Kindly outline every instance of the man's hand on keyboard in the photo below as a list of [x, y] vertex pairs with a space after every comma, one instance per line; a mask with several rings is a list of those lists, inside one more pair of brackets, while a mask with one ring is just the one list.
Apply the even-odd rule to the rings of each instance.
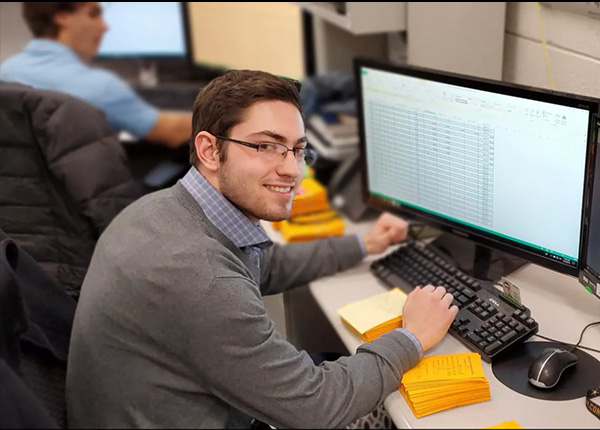
[[403, 309], [403, 327], [415, 335], [420, 342], [424, 352], [436, 344], [444, 337], [457, 314], [459, 310], [457, 306], [451, 306], [453, 300], [453, 296], [446, 292], [445, 288], [428, 285], [424, 287], [415, 287], [413, 291], [409, 294]]
[[406, 239], [409, 225], [405, 220], [396, 216], [386, 212], [381, 215], [377, 220], [375, 224], [369, 232], [363, 238], [363, 242], [365, 245], [366, 254], [378, 254], [386, 250], [389, 245], [399, 243]]

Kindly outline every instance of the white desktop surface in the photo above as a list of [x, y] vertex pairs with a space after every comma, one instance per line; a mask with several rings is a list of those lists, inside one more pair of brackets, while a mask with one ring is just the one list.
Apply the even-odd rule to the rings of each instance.
[[[490, 363], [483, 362], [483, 368], [490, 385], [491, 401], [451, 409], [417, 419], [404, 400], [399, 391], [393, 393], [385, 400], [385, 407], [398, 428], [482, 428], [498, 424], [504, 421], [515, 420], [524, 428], [600, 428], [600, 421], [586, 410], [584, 397], [568, 401], [548, 401], [531, 398], [513, 391], [495, 378]], [[530, 308], [533, 316], [539, 324], [539, 334], [555, 339], [571, 343], [576, 343], [583, 328], [589, 323], [600, 320], [600, 301], [589, 294], [576, 278], [560, 274], [529, 263], [507, 277], [520, 287], [523, 304]], [[344, 326], [336, 311], [345, 304], [387, 291], [386, 287], [369, 272], [369, 263], [377, 258], [370, 256], [358, 266], [345, 272], [313, 282], [309, 285], [310, 291], [349, 351], [353, 353], [363, 342]], [[447, 335], [437, 346], [428, 351], [425, 355], [438, 355], [470, 351], [451, 335]], [[586, 331], [582, 344], [600, 350], [600, 326], [593, 326]], [[368, 225], [347, 223], [347, 232], [364, 234], [368, 229]], [[600, 360], [600, 353], [587, 352]], [[278, 235], [269, 230], [270, 237]], [[544, 340], [534, 336], [531, 340]]]

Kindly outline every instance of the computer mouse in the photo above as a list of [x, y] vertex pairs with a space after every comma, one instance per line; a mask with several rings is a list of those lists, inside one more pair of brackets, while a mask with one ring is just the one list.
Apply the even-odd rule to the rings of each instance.
[[565, 349], [551, 348], [547, 348], [531, 363], [528, 374], [528, 381], [536, 387], [546, 389], [554, 387], [558, 382], [566, 369], [577, 364], [578, 358], [574, 353]]

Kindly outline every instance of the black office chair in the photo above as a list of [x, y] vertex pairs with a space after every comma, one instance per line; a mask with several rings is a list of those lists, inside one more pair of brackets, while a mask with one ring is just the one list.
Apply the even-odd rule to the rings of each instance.
[[39, 264], [0, 229], [0, 381], [0, 428], [66, 428], [65, 386], [67, 357], [76, 302], [46, 274]]
[[0, 81], [0, 181], [0, 227], [21, 247], [30, 254], [65, 291], [77, 298], [97, 240], [101, 233], [121, 210], [143, 195], [142, 185], [133, 179], [124, 150], [102, 111], [84, 101], [63, 93], [38, 89], [16, 83]]

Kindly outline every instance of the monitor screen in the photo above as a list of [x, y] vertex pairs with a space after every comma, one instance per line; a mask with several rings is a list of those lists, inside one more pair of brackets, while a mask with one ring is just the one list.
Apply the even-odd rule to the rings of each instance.
[[151, 57], [150, 58], [174, 57], [187, 58], [187, 48], [184, 9], [184, 2], [157, 2], [153, 3], [145, 2], [140, 3], [132, 2], [102, 2], [104, 18], [108, 26], [108, 30], [104, 35], [99, 51], [98, 56], [104, 58]]
[[595, 295], [600, 299], [600, 151], [600, 115], [594, 119], [593, 138], [594, 143], [592, 152], [594, 156], [590, 162], [591, 168], [588, 174], [588, 198], [584, 232], [583, 246], [581, 282]]
[[577, 275], [580, 245], [584, 185], [591, 116], [599, 110], [599, 102], [581, 97], [540, 91], [514, 85], [429, 70], [380, 64], [358, 59], [355, 66], [359, 96], [359, 123], [365, 171], [365, 194], [370, 205], [403, 213], [460, 236], [571, 275]]

